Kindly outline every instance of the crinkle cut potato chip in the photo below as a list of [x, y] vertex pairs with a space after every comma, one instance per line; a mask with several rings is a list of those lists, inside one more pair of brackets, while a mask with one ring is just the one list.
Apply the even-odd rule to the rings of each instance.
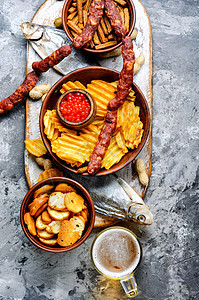
[[40, 137], [37, 139], [29, 139], [25, 140], [25, 146], [28, 151], [28, 152], [37, 157], [40, 157], [46, 154], [47, 152], [47, 150], [43, 143], [42, 138]]
[[60, 159], [64, 160], [69, 163], [73, 166], [77, 166], [78, 167], [82, 164], [89, 161], [90, 156], [94, 148], [97, 141], [100, 130], [96, 125], [91, 124], [84, 129], [81, 130], [80, 135], [76, 135], [72, 134], [62, 133], [60, 137], [51, 143], [52, 149], [52, 150]]
[[122, 133], [120, 132], [118, 132], [115, 137], [116, 137], [116, 141], [119, 148], [121, 148], [124, 153], [124, 154], [128, 152], [128, 150], [126, 146], [124, 137]]
[[[100, 80], [92, 80], [90, 84], [87, 85], [87, 90], [91, 95], [94, 99], [97, 105], [97, 114], [95, 115], [99, 116], [105, 117], [107, 110], [107, 105], [110, 100], [115, 97], [115, 95], [116, 87], [115, 87], [110, 83]], [[98, 115], [98, 111], [99, 111], [99, 115]]]
[[[44, 132], [51, 143], [52, 151], [61, 159], [72, 166], [78, 168], [83, 165], [82, 169], [86, 165], [95, 146], [102, 127], [104, 123], [104, 119], [107, 112], [107, 105], [110, 100], [115, 97], [117, 89], [117, 81], [111, 83], [100, 80], [93, 80], [85, 87], [82, 83], [78, 81], [73, 82], [69, 81], [62, 85], [61, 91], [62, 95], [65, 91], [76, 88], [80, 88], [89, 92], [95, 100], [97, 105], [97, 112], [96, 117], [92, 123], [86, 127], [78, 131], [72, 130], [65, 127], [61, 124], [56, 114], [56, 110], [47, 110], [44, 116]], [[143, 126], [139, 116], [139, 107], [134, 106], [135, 94], [133, 90], [131, 90], [123, 106], [117, 111], [117, 128], [115, 133], [111, 140], [108, 150], [102, 162], [102, 168], [110, 169], [114, 164], [118, 163], [125, 154], [131, 149], [137, 148], [142, 139], [143, 131]]]
[[45, 113], [44, 118], [44, 132], [49, 140], [51, 141], [55, 140], [60, 136], [62, 132], [73, 134], [77, 134], [78, 133], [74, 130], [69, 129], [63, 126], [60, 122], [57, 116], [56, 111], [56, 110], [49, 110]]
[[61, 159], [78, 166], [86, 161], [88, 161], [91, 153], [91, 151], [88, 147], [88, 142], [80, 136], [72, 136], [72, 137], [66, 134], [62, 134], [59, 138], [51, 143], [52, 147], [52, 151], [56, 153], [57, 156]]
[[110, 144], [102, 161], [102, 168], [108, 169], [113, 165], [119, 162], [121, 159], [125, 154], [122, 149], [122, 148], [119, 147], [115, 136], [113, 136], [111, 140]]
[[69, 81], [68, 82], [62, 85], [62, 89], [59, 91], [63, 94], [67, 91], [71, 89], [81, 89], [86, 90], [86, 88], [81, 82], [77, 81], [73, 82]]
[[127, 147], [133, 149], [137, 147], [141, 140], [141, 139], [143, 132], [143, 124], [140, 120], [139, 113], [140, 108], [135, 106], [133, 102], [130, 102], [126, 101], [123, 105], [123, 106], [118, 109], [117, 114], [117, 127], [120, 128], [126, 142], [127, 143], [125, 143]]

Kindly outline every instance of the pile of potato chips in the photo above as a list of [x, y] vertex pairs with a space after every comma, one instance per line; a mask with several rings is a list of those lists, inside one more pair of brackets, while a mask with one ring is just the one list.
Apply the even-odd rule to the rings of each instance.
[[[79, 167], [88, 161], [98, 139], [104, 120], [107, 110], [107, 104], [115, 95], [117, 88], [117, 82], [110, 83], [100, 80], [94, 80], [86, 87], [78, 81], [72, 82], [70, 81], [62, 85], [62, 89], [60, 91], [62, 94], [69, 89], [80, 88], [89, 92], [97, 103], [97, 111], [95, 120], [88, 126], [78, 131], [72, 130], [65, 127], [61, 124], [56, 114], [56, 110], [47, 110], [44, 116], [44, 132], [51, 143], [52, 151], [61, 159], [65, 161], [73, 167]], [[128, 148], [132, 149], [137, 148], [141, 140], [143, 132], [143, 125], [140, 120], [139, 113], [140, 108], [134, 105], [135, 98], [133, 90], [128, 94], [128, 97], [123, 106], [118, 109], [117, 114], [117, 127], [106, 153], [102, 163], [102, 168], [109, 169], [115, 164], [119, 162], [124, 155], [128, 152]]]

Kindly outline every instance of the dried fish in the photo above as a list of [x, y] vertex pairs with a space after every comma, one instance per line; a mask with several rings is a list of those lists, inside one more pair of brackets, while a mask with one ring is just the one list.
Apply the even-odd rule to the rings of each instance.
[[94, 202], [95, 210], [99, 213], [111, 217], [117, 218], [123, 220], [131, 220], [138, 224], [147, 225], [151, 225], [153, 222], [153, 218], [152, 214], [147, 206], [139, 195], [133, 190], [134, 193], [133, 196], [129, 197], [126, 190], [120, 182], [124, 182], [128, 185], [122, 178], [118, 178], [114, 175], [110, 175], [99, 177], [89, 177], [66, 173], [68, 177], [71, 177], [79, 182], [86, 188], [87, 188]]
[[[70, 44], [71, 42], [67, 37], [64, 30], [49, 26], [45, 25], [40, 25], [33, 23], [25, 22], [21, 24], [21, 28], [24, 35], [33, 48], [39, 56], [43, 59], [62, 46], [66, 44]], [[53, 68], [62, 74], [65, 75], [73, 70], [90, 65], [96, 65], [92, 59], [84, 54], [84, 56], [81, 51], [77, 51], [73, 49], [70, 55], [57, 65]]]

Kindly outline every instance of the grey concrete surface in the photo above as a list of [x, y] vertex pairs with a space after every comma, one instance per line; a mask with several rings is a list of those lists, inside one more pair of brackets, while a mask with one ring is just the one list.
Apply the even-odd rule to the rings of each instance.
[[[199, 86], [198, 76], [199, 64], [199, 2], [195, 0], [142, 0], [149, 15], [153, 34], [153, 157], [151, 181], [146, 197], [154, 216], [155, 222], [151, 227], [140, 227], [126, 223], [118, 223], [134, 230], [137, 234], [143, 246], [143, 260], [136, 274], [139, 290], [139, 294], [136, 299], [143, 300], [176, 300], [199, 299], [198, 274], [198, 189], [199, 171], [198, 167], [199, 149], [198, 102]], [[55, 255], [41, 251], [32, 245], [25, 236], [20, 226], [19, 215], [21, 201], [28, 190], [24, 170], [24, 147], [25, 103], [23, 102], [8, 114], [0, 116], [0, 238], [0, 299], [7, 300], [15, 299], [32, 300], [61, 300], [66, 299], [83, 300], [115, 300], [126, 299], [119, 282], [108, 280], [99, 275], [92, 265], [89, 252], [91, 243], [94, 237], [99, 230], [95, 230], [85, 243], [75, 251], [65, 254]], [[25, 21], [30, 21], [43, 0], [0, 0], [0, 77], [1, 99], [11, 94], [24, 79], [26, 67], [26, 41], [23, 36], [19, 25]]]

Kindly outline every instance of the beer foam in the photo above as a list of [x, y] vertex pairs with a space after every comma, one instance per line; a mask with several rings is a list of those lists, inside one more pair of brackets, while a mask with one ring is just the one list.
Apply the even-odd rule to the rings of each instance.
[[92, 255], [93, 261], [99, 271], [106, 276], [113, 278], [121, 278], [126, 276], [130, 274], [134, 271], [138, 264], [140, 260], [141, 251], [140, 246], [135, 236], [128, 231], [124, 229], [120, 228], [110, 228], [110, 229], [101, 233], [97, 238], [92, 248]]

